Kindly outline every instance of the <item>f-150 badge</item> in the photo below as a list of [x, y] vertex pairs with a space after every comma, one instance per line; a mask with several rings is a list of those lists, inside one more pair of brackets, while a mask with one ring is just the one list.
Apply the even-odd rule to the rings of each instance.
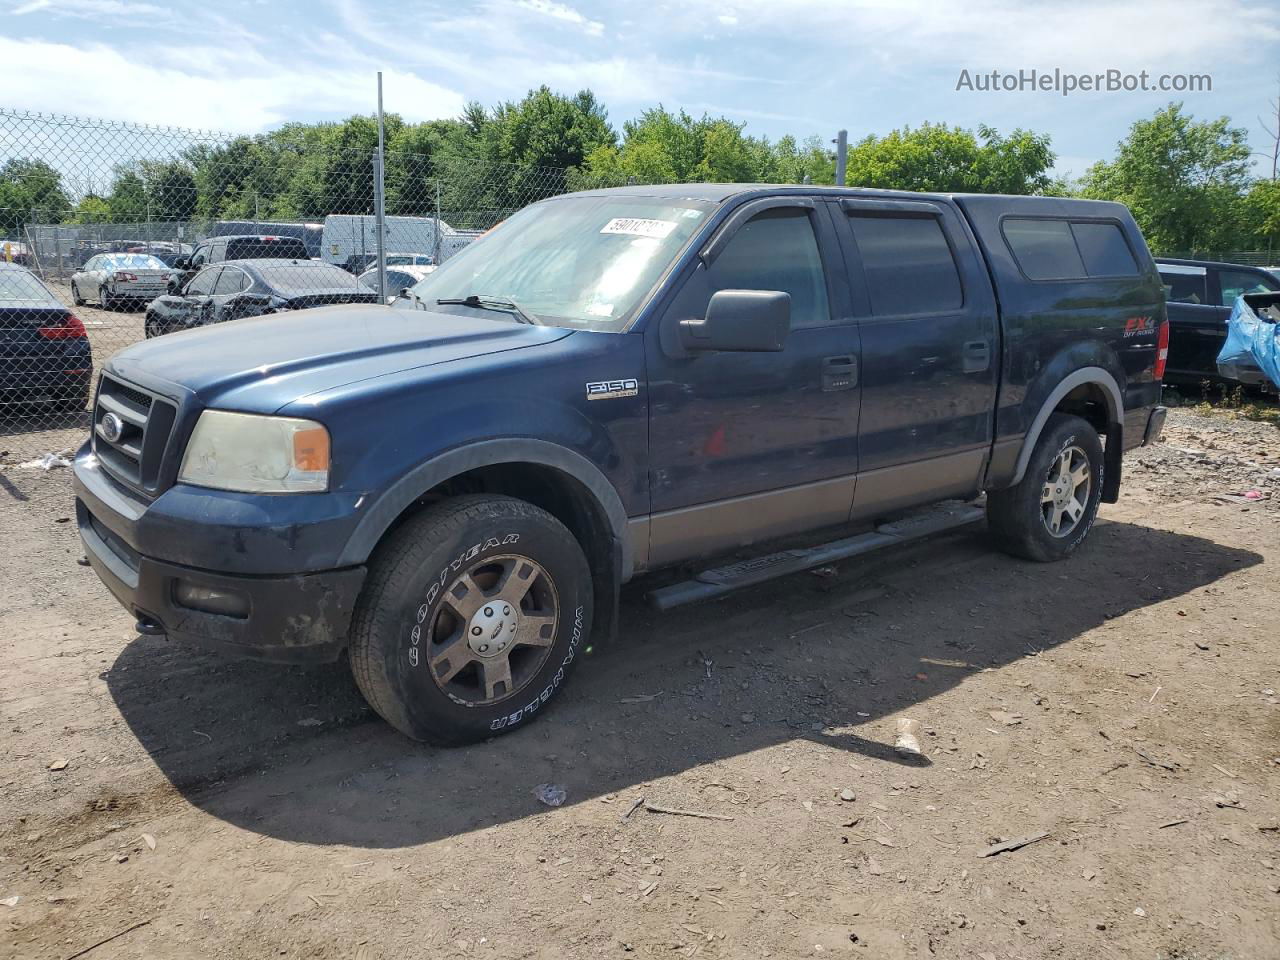
[[589, 401], [637, 396], [638, 392], [638, 381], [633, 378], [616, 380], [591, 382], [586, 383], [586, 394]]

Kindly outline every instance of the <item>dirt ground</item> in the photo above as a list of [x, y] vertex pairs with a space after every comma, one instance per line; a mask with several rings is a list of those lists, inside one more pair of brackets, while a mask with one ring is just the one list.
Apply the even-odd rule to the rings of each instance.
[[[65, 473], [3, 469], [7, 484], [29, 500], [0, 504], [0, 731], [0, 957], [119, 958], [755, 957], [1144, 958], [1272, 960], [1280, 955], [1280, 674], [1275, 627], [1280, 620], [1280, 436], [1274, 426], [1173, 412], [1165, 443], [1130, 456], [1122, 503], [1106, 507], [1085, 549], [1063, 565], [1031, 565], [994, 552], [977, 529], [657, 617], [642, 604], [643, 583], [628, 589], [621, 638], [587, 657], [557, 707], [521, 732], [472, 748], [444, 751], [409, 743], [369, 713], [342, 666], [303, 670], [233, 662], [143, 637], [79, 558]], [[896, 719], [920, 720], [927, 759], [913, 764], [891, 751]], [[715, 815], [715, 820], [630, 810], [638, 799]], [[1046, 833], [1046, 838], [998, 856], [979, 856], [992, 843]], [[534, 795], [544, 782], [565, 788], [565, 805], [547, 808]]]

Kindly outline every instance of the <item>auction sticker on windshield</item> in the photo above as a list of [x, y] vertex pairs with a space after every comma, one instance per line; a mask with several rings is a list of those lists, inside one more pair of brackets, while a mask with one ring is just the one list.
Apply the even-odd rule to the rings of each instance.
[[662, 239], [667, 237], [678, 225], [675, 221], [636, 218], [613, 218], [599, 231], [603, 234], [617, 234]]

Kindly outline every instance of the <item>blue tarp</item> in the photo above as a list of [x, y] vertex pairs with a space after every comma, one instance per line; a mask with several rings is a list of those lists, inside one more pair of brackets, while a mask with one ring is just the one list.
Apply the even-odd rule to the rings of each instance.
[[1227, 323], [1227, 336], [1217, 359], [1218, 370], [1222, 376], [1248, 383], [1261, 383], [1268, 379], [1280, 389], [1280, 322], [1280, 293], [1264, 294], [1249, 294], [1238, 297]]

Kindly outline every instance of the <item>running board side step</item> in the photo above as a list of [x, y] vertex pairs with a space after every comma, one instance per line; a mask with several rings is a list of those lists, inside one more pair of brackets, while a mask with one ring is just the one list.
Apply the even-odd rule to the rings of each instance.
[[684, 604], [714, 598], [742, 588], [840, 560], [872, 552], [882, 548], [901, 544], [981, 521], [985, 515], [983, 507], [952, 501], [943, 506], [880, 525], [871, 531], [808, 548], [786, 550], [701, 572], [693, 579], [673, 584], [650, 591], [646, 596], [651, 606], [661, 612]]

